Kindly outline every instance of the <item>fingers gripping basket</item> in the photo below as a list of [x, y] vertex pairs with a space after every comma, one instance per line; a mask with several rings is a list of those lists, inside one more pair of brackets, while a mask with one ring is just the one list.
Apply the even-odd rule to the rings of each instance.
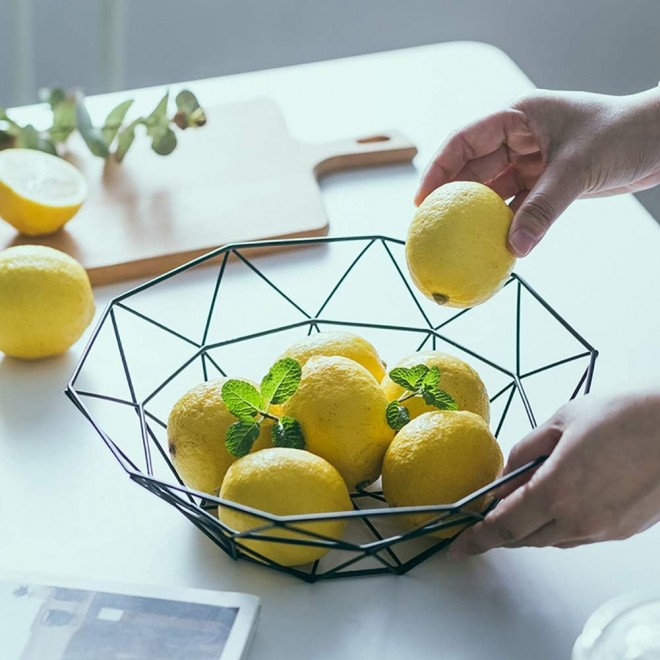
[[[403, 241], [376, 235], [260, 242], [225, 246], [115, 298], [104, 312], [67, 387], [67, 395], [90, 422], [131, 479], [174, 506], [231, 557], [264, 564], [307, 580], [390, 573], [403, 574], [452, 541], [432, 534], [444, 528], [454, 534], [462, 524], [475, 522], [487, 514], [470, 512], [466, 506], [501, 483], [502, 479], [455, 503], [404, 509], [388, 508], [378, 484], [352, 494], [354, 511], [306, 516], [276, 516], [237, 505], [185, 488], [168, 456], [166, 424], [170, 408], [182, 394], [202, 381], [225, 376], [259, 379], [288, 345], [310, 333], [344, 327], [370, 340], [390, 365], [416, 350], [432, 348], [458, 356], [479, 371], [491, 398], [491, 427], [506, 454], [513, 444], [568, 400], [589, 391], [597, 352], [522, 279], [514, 274], [501, 291], [485, 304], [466, 310], [445, 309], [425, 299], [411, 285], [405, 264]], [[322, 559], [302, 567], [283, 567], [242, 544], [248, 537], [330, 548]], [[272, 535], [277, 528], [298, 529], [301, 522], [333, 517], [348, 518], [347, 532], [341, 541], [303, 530], [294, 540]], [[238, 534], [217, 519], [218, 505], [252, 513], [259, 522], [253, 529]], [[413, 511], [436, 514], [423, 526], [413, 529], [403, 527], [401, 516]], [[520, 468], [521, 473], [534, 467], [535, 463]]]

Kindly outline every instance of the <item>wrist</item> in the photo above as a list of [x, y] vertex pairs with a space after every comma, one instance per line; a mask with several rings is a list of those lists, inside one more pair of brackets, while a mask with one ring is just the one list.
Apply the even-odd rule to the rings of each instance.
[[637, 144], [644, 158], [646, 169], [649, 173], [660, 169], [660, 83], [659, 86], [623, 98], [628, 110], [627, 122], [632, 140], [632, 144]]

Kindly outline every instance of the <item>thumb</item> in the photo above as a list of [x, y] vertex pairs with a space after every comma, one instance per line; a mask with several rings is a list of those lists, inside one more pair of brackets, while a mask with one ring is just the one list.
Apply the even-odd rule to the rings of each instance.
[[514, 254], [520, 257], [526, 256], [539, 242], [557, 218], [581, 193], [578, 178], [564, 160], [554, 159], [546, 168], [531, 191], [520, 193], [511, 203], [514, 216], [509, 233], [509, 245]]

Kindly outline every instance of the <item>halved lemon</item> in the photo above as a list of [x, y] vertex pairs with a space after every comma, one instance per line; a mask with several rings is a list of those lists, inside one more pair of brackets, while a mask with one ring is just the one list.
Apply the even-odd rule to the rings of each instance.
[[87, 196], [88, 188], [84, 177], [79, 170], [67, 161], [47, 153], [29, 149], [16, 149], [0, 150], [0, 217], [16, 228], [19, 232], [31, 236], [47, 235], [57, 231], [76, 214]]

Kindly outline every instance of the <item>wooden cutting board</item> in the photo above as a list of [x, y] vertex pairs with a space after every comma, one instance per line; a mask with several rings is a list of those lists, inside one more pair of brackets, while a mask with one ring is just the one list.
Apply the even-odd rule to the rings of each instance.
[[279, 109], [271, 99], [257, 99], [252, 101], [207, 108], [208, 125], [176, 133], [180, 143], [172, 154], [162, 158], [151, 151], [146, 137], [140, 134], [121, 165], [92, 157], [84, 146], [72, 139], [71, 160], [84, 172], [90, 186], [89, 197], [79, 212], [58, 234], [36, 239], [17, 235], [13, 228], [0, 221], [0, 250], [16, 244], [41, 243], [67, 252], [84, 264], [94, 285], [159, 274], [222, 245], [238, 241], [322, 235], [329, 229], [317, 182], [322, 175], [351, 168], [412, 161], [417, 149], [399, 133], [389, 132], [365, 138], [325, 144], [305, 144], [290, 137]]

